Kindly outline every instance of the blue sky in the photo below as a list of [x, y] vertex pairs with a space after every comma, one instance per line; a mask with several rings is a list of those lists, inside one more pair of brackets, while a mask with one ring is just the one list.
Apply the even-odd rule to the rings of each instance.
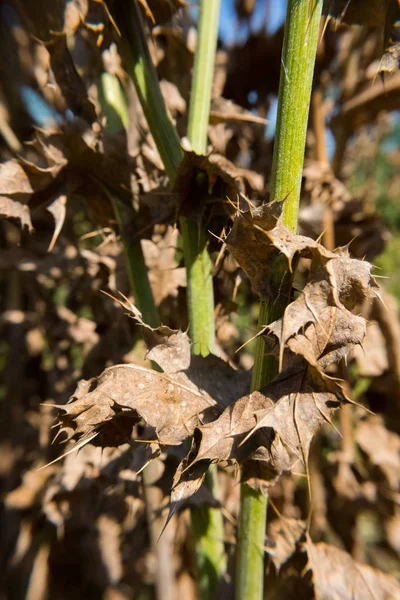
[[[235, 0], [221, 0], [219, 36], [222, 42], [228, 46], [236, 41], [245, 41], [249, 31], [248, 26], [243, 24], [239, 27], [234, 8]], [[285, 17], [287, 0], [257, 0], [255, 9], [250, 22], [250, 30], [255, 32], [260, 30], [264, 26], [266, 1], [269, 1], [270, 7], [266, 28], [269, 33], [273, 33], [282, 23]], [[193, 6], [199, 5], [200, 0], [190, 0]]]
[[[235, 0], [221, 0], [220, 25], [220, 37], [223, 42], [228, 45], [232, 44], [236, 38], [243, 42], [247, 36], [247, 28], [244, 26], [238, 29], [238, 24], [235, 16], [234, 7]], [[275, 31], [282, 23], [284, 19], [286, 11], [286, 0], [270, 0], [269, 18], [267, 24], [267, 30], [271, 33]], [[265, 0], [257, 0], [256, 7], [250, 22], [250, 29], [253, 31], [259, 31], [264, 24], [265, 7], [266, 3]]]

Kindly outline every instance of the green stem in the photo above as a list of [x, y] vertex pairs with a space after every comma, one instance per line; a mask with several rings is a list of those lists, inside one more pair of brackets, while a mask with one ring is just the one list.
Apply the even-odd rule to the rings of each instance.
[[[121, 32], [121, 44], [128, 71], [133, 81], [150, 129], [164, 164], [166, 173], [172, 184], [175, 180], [183, 153], [177, 133], [168, 116], [155, 69], [150, 56], [143, 28], [143, 22], [136, 1], [126, 0], [116, 5], [115, 20]], [[187, 275], [188, 308], [190, 324], [190, 332], [193, 343], [193, 352], [205, 356], [215, 350], [214, 304], [211, 262], [207, 249], [205, 236], [198, 224], [185, 217], [181, 217], [180, 224]], [[207, 130], [210, 106], [210, 99], [217, 35], [219, 0], [203, 0], [201, 5], [199, 39], [195, 62], [195, 81], [189, 119], [190, 124], [189, 137], [195, 152], [204, 152], [207, 144]], [[218, 585], [226, 566], [226, 560], [223, 541], [223, 523], [221, 511], [209, 508], [191, 511], [199, 579], [200, 597], [205, 600], [215, 597]], [[215, 481], [215, 473], [208, 474], [208, 482]]]
[[118, 199], [111, 195], [111, 199], [121, 232], [130, 285], [135, 301], [137, 307], [142, 314], [143, 321], [152, 327], [157, 327], [161, 324], [149, 280], [140, 239], [135, 233], [134, 228], [134, 211], [133, 207], [127, 207]]
[[168, 115], [155, 68], [151, 59], [146, 38], [144, 32], [143, 20], [136, 0], [124, 0], [115, 4], [115, 20], [121, 33], [120, 41], [127, 70], [133, 81], [144, 113], [164, 165], [166, 174], [171, 182], [175, 181], [178, 168], [183, 156], [183, 152], [177, 132], [171, 120]]
[[[212, 266], [206, 245], [206, 240], [203, 230], [193, 221], [182, 217], [180, 221], [184, 250], [185, 262], [188, 274], [188, 302], [191, 337], [193, 341], [193, 353], [205, 356], [215, 351], [214, 296], [212, 274]], [[205, 154], [207, 149], [207, 129], [208, 129], [215, 56], [217, 44], [220, 0], [202, 0], [200, 6], [198, 37], [195, 57], [193, 79], [189, 112], [188, 137], [193, 151], [199, 154]]]
[[[153, 327], [160, 326], [160, 321], [158, 311], [156, 307], [148, 276], [148, 272], [145, 262], [140, 238], [137, 234], [135, 226], [135, 212], [133, 206], [127, 205], [105, 186], [99, 183], [112, 203], [121, 233], [130, 285], [136, 304], [142, 315], [144, 322]], [[128, 128], [128, 114], [127, 99], [117, 77], [108, 73], [102, 73], [100, 80], [100, 96], [103, 112], [106, 118], [106, 131], [111, 134]]]
[[193, 151], [199, 154], [205, 154], [207, 149], [207, 133], [208, 129], [215, 56], [217, 46], [220, 0], [202, 0], [200, 6], [198, 36], [195, 59], [189, 114], [188, 135]]
[[[206, 356], [215, 349], [214, 297], [211, 260], [207, 250], [205, 235], [197, 223], [182, 216], [180, 223], [183, 242], [185, 262], [188, 276], [188, 307], [191, 335], [193, 342], [193, 353]], [[200, 5], [199, 26], [189, 114], [188, 137], [193, 151], [199, 154], [205, 154], [207, 149], [207, 133], [208, 129], [215, 56], [217, 43], [220, 0], [202, 0]], [[224, 546], [224, 532], [221, 510], [205, 507], [191, 509], [191, 514], [194, 537], [200, 600], [210, 600], [217, 597], [218, 587], [226, 568], [226, 556]], [[212, 466], [207, 474], [206, 483], [216, 496], [217, 493], [217, 474], [216, 467]]]
[[[283, 224], [293, 231], [297, 230], [298, 211], [309, 108], [322, 5], [322, 0], [288, 0], [280, 79], [277, 122], [271, 179], [271, 200], [285, 201], [283, 212]], [[238, 541], [236, 595], [237, 600], [261, 600], [263, 596], [264, 564], [264, 554], [263, 550], [265, 537], [267, 499], [244, 484], [241, 488], [241, 506]], [[291, 279], [286, 267], [279, 261], [273, 277], [277, 280], [283, 277], [287, 280], [284, 285], [287, 293], [276, 298], [262, 298], [260, 303], [259, 328], [283, 316], [284, 311], [290, 297]], [[277, 365], [275, 360], [265, 355], [264, 344], [261, 337], [257, 339], [252, 381], [252, 391], [259, 389], [274, 379], [277, 372]]]

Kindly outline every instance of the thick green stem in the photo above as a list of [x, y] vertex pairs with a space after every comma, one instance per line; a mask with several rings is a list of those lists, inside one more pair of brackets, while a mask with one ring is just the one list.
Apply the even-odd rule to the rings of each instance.
[[[128, 71], [133, 81], [151, 132], [153, 136], [171, 183], [175, 181], [183, 153], [177, 133], [167, 113], [154, 66], [151, 59], [143, 29], [142, 17], [135, 1], [126, 0], [117, 4], [115, 17], [122, 36], [121, 43]], [[214, 304], [211, 262], [207, 249], [205, 236], [199, 225], [185, 217], [181, 217], [180, 222], [187, 276], [188, 308], [193, 351], [204, 356], [215, 350]], [[206, 150], [210, 99], [217, 35], [219, 0], [203, 0], [200, 9], [200, 24], [198, 50], [196, 54], [194, 84], [189, 120], [191, 124], [189, 136], [193, 149], [201, 153]], [[204, 508], [199, 511], [192, 510], [192, 519], [198, 569], [200, 594], [202, 599], [211, 599], [215, 596], [218, 585], [226, 565], [223, 538], [223, 528], [222, 513], [214, 509]], [[215, 472], [208, 475], [209, 484], [215, 477]]]
[[[319, 26], [323, 0], [288, 0], [281, 68], [278, 104], [278, 113], [271, 180], [271, 200], [285, 201], [283, 212], [283, 222], [291, 231], [296, 231], [308, 117], [314, 67], [318, 38]], [[241, 508], [238, 539], [236, 600], [259, 600], [263, 599], [264, 555], [263, 551], [265, 535], [267, 498], [252, 490], [246, 485], [241, 486]], [[278, 298], [262, 298], [260, 303], [259, 328], [283, 316], [286, 305], [289, 301], [291, 289], [291, 277], [279, 260], [273, 275], [276, 282], [285, 277], [286, 281], [278, 286], [280, 293]], [[271, 381], [277, 373], [277, 365], [275, 360], [265, 355], [263, 339], [257, 338], [252, 381], [252, 391], [259, 389]]]

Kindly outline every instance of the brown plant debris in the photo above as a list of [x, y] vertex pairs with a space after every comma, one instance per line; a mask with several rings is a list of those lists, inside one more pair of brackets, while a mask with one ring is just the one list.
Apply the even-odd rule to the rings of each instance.
[[279, 474], [292, 469], [299, 459], [306, 464], [312, 438], [322, 423], [329, 422], [333, 411], [346, 401], [340, 382], [324, 373], [327, 367], [347, 356], [352, 347], [362, 343], [366, 329], [366, 320], [349, 312], [361, 299], [371, 295], [375, 284], [371, 277], [371, 266], [368, 262], [351, 259], [346, 249], [330, 252], [311, 239], [291, 234], [279, 221], [280, 206], [271, 204], [238, 216], [228, 237], [227, 243], [240, 264], [248, 273], [255, 289], [268, 293], [269, 259], [276, 250], [285, 255], [289, 265], [293, 265], [296, 254], [311, 259], [308, 281], [300, 296], [286, 308], [283, 318], [266, 327], [262, 332], [265, 337], [267, 352], [280, 359], [281, 372], [275, 380], [260, 392], [254, 392], [228, 407], [215, 422], [196, 428], [194, 435], [194, 445], [184, 464], [179, 481], [173, 492], [173, 500], [181, 495], [181, 488], [189, 479], [194, 490], [194, 479], [200, 484], [209, 464], [213, 462], [242, 463], [244, 467], [243, 476], [250, 484], [261, 488], [275, 482]]
[[312, 572], [315, 596], [316, 600], [383, 600], [400, 598], [400, 586], [395, 578], [369, 566], [355, 562], [349, 554], [331, 545], [323, 543], [313, 544], [308, 535], [306, 545], [308, 557], [308, 565]]

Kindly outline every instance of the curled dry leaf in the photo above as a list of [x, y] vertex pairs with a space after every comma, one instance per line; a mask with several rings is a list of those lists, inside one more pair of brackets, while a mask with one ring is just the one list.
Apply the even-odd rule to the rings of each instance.
[[22, 228], [27, 227], [30, 232], [33, 230], [30, 213], [28, 206], [16, 200], [14, 200], [5, 196], [0, 196], [0, 217], [4, 216], [7, 218], [19, 219]]
[[272, 561], [278, 571], [292, 556], [295, 552], [299, 550], [300, 544], [304, 541], [306, 529], [306, 522], [292, 518], [278, 518], [271, 522], [268, 528], [268, 532], [272, 545], [267, 547], [267, 551], [271, 556]]
[[299, 459], [306, 465], [311, 441], [321, 423], [330, 422], [332, 411], [347, 401], [338, 380], [328, 376], [324, 371], [331, 363], [340, 361], [356, 345], [362, 343], [366, 329], [366, 321], [349, 310], [364, 298], [370, 296], [375, 285], [371, 277], [371, 265], [367, 262], [351, 259], [345, 249], [330, 252], [311, 239], [292, 234], [279, 222], [280, 206], [273, 204], [239, 215], [226, 242], [241, 266], [247, 271], [255, 289], [265, 295], [269, 287], [269, 262], [273, 256], [285, 255], [289, 269], [295, 264], [296, 255], [312, 259], [308, 281], [300, 297], [286, 308], [283, 318], [271, 324], [261, 332], [265, 337], [267, 352], [280, 359], [281, 372], [277, 378], [265, 388], [242, 398], [227, 408], [215, 422], [196, 428], [194, 435], [194, 445], [173, 491], [173, 499], [186, 481], [191, 479], [191, 489], [195, 488], [193, 472], [196, 472], [198, 486], [210, 462], [243, 463], [243, 477], [250, 485], [262, 489], [274, 482], [280, 474], [291, 469]]
[[[60, 416], [61, 434], [65, 434], [67, 441], [91, 439], [95, 432], [102, 432], [101, 444], [109, 446], [117, 445], [116, 440], [118, 433], [126, 434], [125, 442], [129, 439], [133, 424], [141, 420], [155, 429], [157, 438], [160, 444], [171, 445], [179, 444], [192, 433], [199, 420], [215, 404], [207, 394], [201, 392], [194, 386], [190, 387], [178, 382], [170, 376], [131, 364], [132, 365], [116, 365], [105, 370], [99, 377], [89, 381], [82, 381], [70, 404], [58, 407], [61, 412]], [[125, 427], [121, 433], [122, 422]]]
[[384, 600], [400, 598], [400, 586], [395, 578], [369, 566], [358, 563], [346, 552], [328, 544], [323, 543], [313, 544], [308, 535], [306, 545], [308, 556], [308, 566], [312, 570], [315, 598], [319, 600]]
[[[196, 428], [194, 435], [194, 448], [186, 460], [186, 464], [179, 482], [173, 490], [172, 501], [181, 494], [180, 489], [190, 478], [192, 491], [196, 491], [200, 485], [210, 463], [217, 462], [243, 464], [243, 478], [253, 487], [262, 490], [275, 483], [277, 479], [283, 472], [290, 471], [299, 460], [306, 463], [312, 438], [322, 423], [330, 420], [330, 414], [346, 400], [337, 381], [325, 376], [302, 360], [291, 368], [286, 370], [261, 392], [254, 392], [248, 396], [244, 396], [226, 409], [217, 420]], [[197, 476], [197, 489], [194, 480], [194, 471]]]

